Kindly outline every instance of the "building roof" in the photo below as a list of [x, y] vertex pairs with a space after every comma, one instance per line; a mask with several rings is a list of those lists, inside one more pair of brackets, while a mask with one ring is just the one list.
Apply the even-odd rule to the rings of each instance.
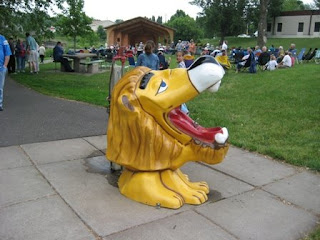
[[115, 24], [110, 25], [105, 27], [105, 29], [112, 28], [110, 27], [119, 28], [127, 28], [127, 27], [136, 25], [136, 27], [139, 27], [138, 23], [145, 23], [153, 26], [159, 29], [162, 29], [166, 31], [168, 29], [175, 31], [176, 30], [170, 27], [166, 26], [165, 26], [156, 22], [155, 22], [143, 17], [137, 17], [132, 19], [131, 19]]
[[299, 10], [297, 11], [288, 11], [282, 12], [281, 11], [280, 16], [293, 16], [310, 15], [320, 15], [320, 10]]

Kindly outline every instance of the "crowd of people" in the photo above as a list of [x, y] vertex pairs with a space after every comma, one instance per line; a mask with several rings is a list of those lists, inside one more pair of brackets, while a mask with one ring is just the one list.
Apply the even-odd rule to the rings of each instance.
[[268, 70], [272, 71], [278, 68], [289, 68], [293, 66], [296, 60], [296, 54], [297, 50], [296, 49], [295, 44], [292, 43], [287, 51], [284, 51], [282, 46], [280, 46], [277, 51], [272, 45], [269, 49], [265, 45], [260, 49], [258, 45], [254, 48], [249, 48], [245, 51], [241, 51], [241, 49], [236, 49], [232, 50], [233, 56], [236, 63], [236, 73], [243, 67], [251, 67], [252, 65], [256, 65], [260, 66], [262, 70]]
[[[260, 50], [259, 45], [253, 48], [249, 47], [245, 50], [240, 47], [236, 48], [234, 47], [230, 49], [227, 41], [222, 41], [219, 46], [214, 47], [208, 43], [200, 47], [196, 45], [193, 39], [189, 41], [178, 40], [176, 44], [172, 42], [166, 46], [161, 45], [160, 43], [156, 46], [154, 42], [150, 40], [145, 43], [141, 42], [133, 46], [128, 46], [123, 50], [131, 53], [138, 58], [134, 66], [146, 66], [153, 70], [163, 70], [170, 67], [171, 58], [166, 59], [166, 54], [176, 55], [177, 68], [186, 68], [190, 66], [194, 60], [195, 55], [210, 55], [226, 70], [232, 69], [232, 62], [237, 73], [244, 68], [248, 68], [250, 73], [255, 73], [257, 64], [263, 70], [268, 70], [272, 71], [281, 68], [289, 68], [293, 66], [296, 60], [296, 49], [295, 44], [291, 44], [288, 50], [284, 51], [282, 45], [276, 50], [273, 45], [268, 49], [265, 45]], [[4, 80], [6, 70], [10, 74], [15, 74], [21, 72], [25, 72], [26, 66], [26, 61], [29, 65], [29, 69], [30, 73], [39, 73], [39, 63], [44, 63], [44, 59], [46, 50], [43, 44], [39, 46], [35, 39], [27, 32], [25, 41], [19, 39], [15, 42], [11, 37], [8, 42], [4, 37], [0, 35], [1, 43], [3, 46], [2, 53], [0, 53], [0, 112], [3, 108], [2, 104]], [[95, 53], [98, 57], [102, 56], [106, 58], [108, 57], [112, 60], [113, 56], [120, 52], [120, 45], [116, 44], [105, 48], [101, 45], [98, 49], [94, 47], [82, 49], [80, 52]], [[64, 51], [61, 41], [57, 43], [53, 50], [53, 58], [55, 62], [60, 62], [64, 67], [67, 72], [74, 72], [69, 63], [68, 59], [63, 57]], [[188, 113], [187, 106], [183, 105], [185, 113]]]
[[[285, 51], [281, 45], [277, 50], [273, 45], [268, 49], [265, 45], [260, 50], [259, 46], [249, 47], [246, 49], [232, 47], [230, 50], [227, 41], [222, 41], [219, 46], [214, 47], [208, 43], [203, 46], [196, 46], [192, 38], [190, 41], [186, 41], [178, 40], [176, 44], [173, 42], [166, 46], [159, 44], [157, 47], [152, 40], [145, 43], [141, 42], [133, 46], [127, 46], [125, 50], [132, 52], [134, 56], [137, 56], [137, 61], [136, 66], [147, 66], [155, 70], [161, 70], [166, 69], [169, 67], [171, 59], [167, 61], [164, 53], [175, 55], [179, 66], [183, 66], [185, 64], [187, 68], [190, 65], [183, 62], [190, 61], [186, 59], [194, 59], [195, 54], [206, 55], [210, 55], [215, 58], [218, 63], [226, 70], [230, 70], [234, 64], [235, 68], [235, 71], [238, 72], [242, 69], [249, 69], [249, 72], [254, 73], [257, 71], [257, 67], [263, 70], [268, 70], [272, 71], [281, 68], [289, 68], [293, 66], [296, 60], [296, 55], [297, 51], [294, 43], [291, 44], [288, 50]], [[117, 44], [109, 47], [116, 52], [117, 48]]]
[[[8, 65], [8, 74], [16, 74], [21, 72], [25, 72], [26, 68], [26, 63], [28, 64], [30, 73], [34, 73], [37, 74], [40, 70], [39, 63], [44, 63], [44, 59], [46, 51], [44, 44], [39, 45], [35, 39], [29, 33], [25, 33], [26, 38], [24, 40], [20, 39], [14, 40], [13, 38], [9, 38], [8, 44], [9, 44], [11, 54]], [[40, 62], [39, 60], [40, 57]]]

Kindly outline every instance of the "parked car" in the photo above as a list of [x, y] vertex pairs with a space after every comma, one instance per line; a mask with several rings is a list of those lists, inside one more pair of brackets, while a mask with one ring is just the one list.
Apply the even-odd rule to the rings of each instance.
[[243, 38], [250, 38], [250, 36], [246, 34], [241, 34], [236, 37]]

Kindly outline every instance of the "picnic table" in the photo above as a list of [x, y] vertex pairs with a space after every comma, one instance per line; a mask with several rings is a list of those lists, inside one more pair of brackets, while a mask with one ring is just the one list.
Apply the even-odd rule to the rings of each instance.
[[75, 54], [64, 54], [61, 56], [68, 58], [70, 58], [74, 60], [74, 71], [77, 72], [81, 72], [81, 69], [80, 62], [86, 59], [86, 58], [95, 57], [98, 55], [91, 53], [77, 53]]

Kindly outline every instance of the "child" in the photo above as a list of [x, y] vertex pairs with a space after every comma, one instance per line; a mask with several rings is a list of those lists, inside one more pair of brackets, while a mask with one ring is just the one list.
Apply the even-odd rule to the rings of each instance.
[[177, 51], [176, 54], [176, 59], [178, 64], [178, 68], [186, 68], [186, 66], [184, 60], [184, 52], [182, 51]]
[[[184, 60], [184, 52], [182, 51], [177, 51], [176, 54], [176, 59], [178, 64], [178, 68], [186, 68], [186, 66]], [[180, 108], [182, 112], [183, 112], [188, 115], [189, 113], [189, 111], [185, 103], [183, 103]]]
[[272, 71], [275, 70], [278, 64], [276, 59], [275, 55], [272, 54], [270, 57], [270, 61], [265, 65], [265, 69], [268, 70]]

